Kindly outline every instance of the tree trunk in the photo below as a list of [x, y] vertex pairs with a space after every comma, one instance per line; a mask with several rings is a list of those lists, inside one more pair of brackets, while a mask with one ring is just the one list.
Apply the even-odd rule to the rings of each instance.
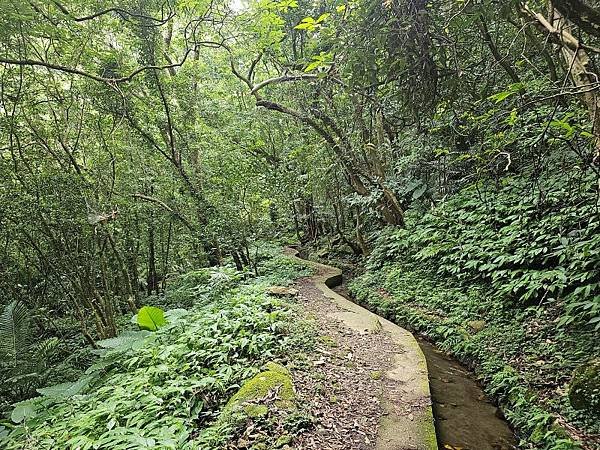
[[599, 78], [599, 74], [594, 71], [593, 65], [584, 46], [571, 32], [571, 24], [561, 13], [558, 9], [553, 8], [551, 2], [549, 11], [550, 21], [540, 13], [535, 12], [525, 3], [520, 3], [520, 11], [526, 18], [534, 20], [537, 27], [549, 37], [558, 47], [564, 60], [569, 75], [574, 85], [580, 89], [579, 95], [588, 112], [592, 127], [594, 151], [594, 160], [596, 164], [600, 163], [600, 92], [593, 88]]
[[158, 278], [156, 269], [155, 250], [155, 236], [154, 227], [153, 223], [150, 223], [148, 229], [148, 263], [147, 286], [147, 294], [151, 295], [154, 290], [157, 294], [159, 293], [158, 282]]
[[242, 270], [243, 272], [243, 265], [241, 261], [240, 256], [236, 250], [232, 250], [231, 253], [233, 259], [237, 270], [241, 272]]

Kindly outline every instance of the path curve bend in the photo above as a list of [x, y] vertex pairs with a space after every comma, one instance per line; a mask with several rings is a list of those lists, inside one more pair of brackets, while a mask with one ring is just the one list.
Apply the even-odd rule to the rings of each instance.
[[338, 311], [332, 315], [349, 328], [359, 332], [388, 333], [395, 347], [391, 356], [392, 364], [384, 375], [387, 381], [396, 385], [394, 392], [401, 393], [390, 398], [382, 398], [384, 412], [379, 424], [375, 450], [437, 450], [438, 448], [433, 417], [426, 360], [415, 338], [410, 332], [358, 305], [330, 289], [342, 284], [342, 271], [338, 268], [299, 258], [298, 253], [295, 249], [288, 248], [285, 253], [314, 268], [317, 273], [310, 278], [314, 284], [324, 295], [338, 306]]

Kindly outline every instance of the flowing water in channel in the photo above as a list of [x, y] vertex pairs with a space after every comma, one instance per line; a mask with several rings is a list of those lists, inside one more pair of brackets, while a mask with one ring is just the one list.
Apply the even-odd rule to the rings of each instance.
[[433, 405], [433, 411], [439, 447], [443, 449], [498, 450], [508, 450], [516, 448], [516, 439], [508, 424], [503, 418], [500, 410], [489, 401], [480, 387], [466, 368], [425, 340], [418, 338], [419, 343], [427, 361]]
[[[512, 450], [517, 448], [517, 441], [511, 429], [499, 410], [487, 397], [468, 369], [424, 339], [416, 337], [427, 361], [436, 431], [440, 450]], [[348, 299], [353, 300], [345, 286], [333, 289]]]

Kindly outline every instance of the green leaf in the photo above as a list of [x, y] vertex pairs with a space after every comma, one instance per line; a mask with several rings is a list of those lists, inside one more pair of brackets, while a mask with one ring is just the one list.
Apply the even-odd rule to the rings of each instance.
[[16, 403], [14, 408], [11, 414], [11, 420], [15, 423], [20, 423], [24, 420], [31, 417], [35, 415], [36, 406], [32, 400], [27, 400], [22, 402]]
[[426, 184], [423, 184], [415, 190], [412, 195], [413, 200], [416, 200], [423, 196], [424, 193], [426, 192], [427, 186]]
[[[132, 348], [137, 343], [143, 340], [148, 336], [152, 334], [146, 330], [136, 331], [126, 330], [117, 336], [113, 338], [106, 339], [96, 342], [99, 347], [107, 349], [113, 349], [126, 350]], [[139, 316], [135, 315], [136, 321], [135, 323], [138, 323], [137, 318]]]
[[37, 389], [37, 392], [44, 396], [48, 397], [61, 398], [68, 398], [78, 394], [85, 388], [88, 386], [90, 381], [92, 377], [86, 376], [74, 382], [70, 382], [62, 383], [50, 386], [43, 388]]
[[307, 66], [304, 70], [304, 72], [310, 72], [320, 67], [325, 67], [331, 64], [332, 58], [332, 53], [322, 52], [320, 54], [312, 57], [313, 61], [309, 64]]
[[307, 72], [311, 72], [311, 71], [316, 69], [317, 68], [321, 65], [321, 61], [314, 61], [308, 65], [307, 66], [304, 71]]
[[29, 317], [29, 311], [25, 304], [19, 301], [14, 301], [6, 306], [0, 317], [0, 352], [5, 353], [9, 358], [7, 362], [16, 368], [18, 364], [18, 358], [24, 354], [30, 346], [31, 342], [31, 333]]
[[175, 309], [171, 309], [166, 311], [165, 314], [165, 320], [166, 320], [171, 323], [189, 314], [189, 311], [185, 309], [179, 308]]
[[504, 100], [514, 94], [514, 92], [506, 91], [504, 91], [493, 95], [488, 98], [495, 101], [497, 103], [498, 103]]
[[304, 30], [313, 30], [317, 27], [315, 25], [316, 21], [312, 17], [308, 17], [303, 19], [302, 20], [299, 24], [294, 27], [295, 29]]
[[495, 103], [499, 103], [511, 96], [521, 91], [524, 87], [522, 83], [515, 83], [508, 86], [508, 90], [497, 93], [488, 97], [491, 100], [495, 100]]
[[321, 15], [320, 15], [316, 21], [315, 23], [319, 24], [320, 23], [324, 22], [330, 15], [330, 13], [325, 13]]
[[515, 109], [513, 109], [510, 114], [508, 118], [506, 119], [506, 123], [511, 126], [513, 126], [516, 122], [518, 117], [517, 110]]
[[163, 310], [159, 308], [151, 306], [144, 306], [138, 311], [137, 318], [137, 323], [141, 330], [156, 331], [160, 327], [166, 324]]

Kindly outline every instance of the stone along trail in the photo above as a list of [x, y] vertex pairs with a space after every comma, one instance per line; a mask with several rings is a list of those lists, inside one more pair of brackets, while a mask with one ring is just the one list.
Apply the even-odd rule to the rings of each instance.
[[302, 260], [316, 269], [316, 275], [298, 281], [295, 286], [299, 292], [299, 302], [318, 325], [319, 345], [311, 363], [313, 367], [308, 371], [294, 371], [293, 375], [299, 401], [308, 406], [312, 415], [318, 420], [316, 428], [299, 436], [293, 447], [297, 449], [320, 449], [431, 450], [438, 449], [432, 412], [426, 361], [414, 337], [407, 331], [351, 302], [330, 289], [341, 282], [341, 270], [329, 266]]

